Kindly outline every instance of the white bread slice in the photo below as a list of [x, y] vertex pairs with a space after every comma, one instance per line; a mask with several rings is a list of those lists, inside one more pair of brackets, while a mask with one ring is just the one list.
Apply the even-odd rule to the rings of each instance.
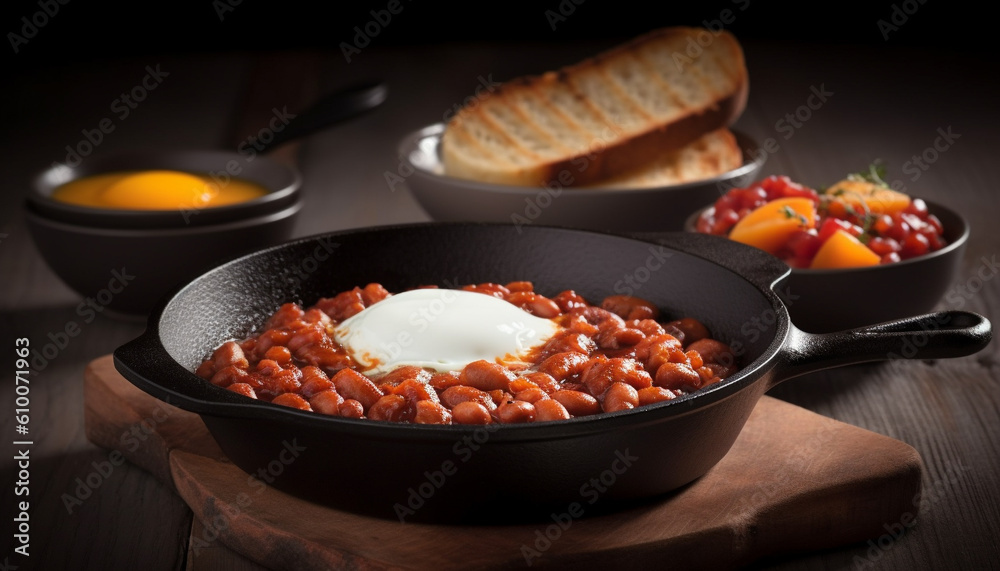
[[512, 80], [463, 108], [449, 121], [442, 136], [441, 151], [446, 175], [482, 181], [523, 186], [544, 185], [559, 178], [565, 186], [568, 172], [574, 186], [590, 185], [650, 164], [706, 134], [732, 124], [746, 106], [748, 80], [741, 46], [731, 34], [695, 28], [675, 27], [656, 30], [596, 56], [554, 72]]
[[743, 164], [742, 152], [733, 134], [726, 127], [718, 130], [708, 133], [679, 149], [665, 152], [661, 157], [652, 162], [629, 171], [586, 186], [586, 188], [604, 188], [619, 189], [648, 188], [680, 184], [712, 178], [739, 167]]

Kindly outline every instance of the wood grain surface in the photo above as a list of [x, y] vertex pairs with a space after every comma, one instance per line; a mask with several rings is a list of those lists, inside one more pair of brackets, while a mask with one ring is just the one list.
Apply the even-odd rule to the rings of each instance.
[[[120, 453], [177, 490], [200, 522], [200, 535], [192, 536], [189, 567], [209, 569], [200, 559], [202, 551], [219, 541], [254, 561], [276, 569], [503, 569], [537, 564], [557, 568], [575, 568], [582, 561], [608, 568], [620, 563], [625, 552], [631, 564], [648, 565], [667, 560], [688, 569], [729, 569], [773, 554], [829, 548], [880, 537], [885, 522], [900, 522], [900, 530], [915, 526], [921, 482], [921, 460], [913, 448], [899, 441], [830, 419], [770, 397], [762, 398], [728, 455], [705, 476], [676, 493], [620, 512], [587, 516], [600, 506], [580, 501], [578, 512], [554, 512], [552, 521], [504, 526], [454, 526], [405, 523], [355, 515], [300, 500], [254, 480], [223, 456], [199, 416], [172, 407], [135, 388], [116, 371], [110, 354], [91, 362], [83, 374], [87, 437], [94, 443]], [[132, 448], [117, 437], [137, 423], [150, 425], [146, 446]]]
[[[229, 145], [260, 54], [232, 52], [191, 56], [146, 54], [93, 64], [51, 68], [19, 75], [15, 85], [0, 91], [0, 108], [6, 110], [0, 168], [6, 184], [0, 201], [0, 338], [10, 348], [22, 337], [50, 355], [35, 364], [31, 392], [31, 557], [14, 554], [12, 517], [0, 538], [0, 561], [26, 569], [202, 569], [190, 555], [190, 538], [202, 533], [183, 499], [149, 472], [129, 462], [106, 469], [110, 453], [88, 441], [84, 432], [83, 371], [87, 363], [141, 333], [143, 321], [80, 314], [81, 296], [64, 286], [38, 255], [18, 211], [32, 176], [58, 160], [104, 117], [114, 117], [109, 103], [142, 79], [144, 66], [159, 64], [172, 74], [127, 119], [118, 121], [98, 149], [103, 153], [138, 147], [209, 147]], [[954, 55], [946, 44], [935, 50], [822, 43], [749, 42], [745, 46], [751, 81], [748, 109], [736, 126], [759, 140], [774, 138], [779, 148], [769, 156], [763, 174], [786, 174], [809, 184], [824, 185], [881, 157], [910, 193], [953, 206], [968, 218], [973, 232], [954, 288], [938, 307], [972, 310], [1000, 321], [1000, 287], [995, 261], [1000, 253], [1000, 201], [996, 189], [996, 134], [1000, 129], [994, 62], [986, 56]], [[823, 415], [905, 442], [918, 451], [925, 464], [918, 524], [899, 538], [772, 557], [754, 563], [753, 568], [789, 570], [864, 569], [997, 569], [1000, 553], [994, 531], [1000, 527], [1000, 344], [996, 341], [973, 357], [930, 362], [897, 361], [818, 372], [777, 387], [770, 395]], [[403, 184], [391, 185], [385, 174], [398, 172], [397, 141], [406, 132], [437, 121], [474, 91], [481, 78], [503, 79], [576, 61], [608, 43], [556, 41], [544, 44], [484, 44], [371, 48], [350, 65], [338, 51], [315, 53], [317, 93], [376, 75], [389, 83], [389, 100], [378, 112], [310, 138], [298, 152], [308, 206], [295, 233], [300, 236], [342, 228], [428, 220]], [[15, 445], [0, 460], [3, 514], [15, 511]], [[224, 548], [212, 548], [209, 569], [257, 569], [261, 567]], [[0, 415], [0, 431], [11, 440], [16, 423], [12, 407]], [[813, 87], [834, 93], [816, 110], [806, 105]], [[928, 151], [947, 130], [957, 135], [945, 151]], [[7, 381], [0, 402], [13, 403], [13, 381]], [[60, 335], [71, 322], [79, 327], [78, 335], [64, 340]], [[849, 295], [892, 295], [861, 286]], [[913, 157], [926, 155], [936, 160], [914, 167]], [[301, 53], [271, 54], [297, 62]]]

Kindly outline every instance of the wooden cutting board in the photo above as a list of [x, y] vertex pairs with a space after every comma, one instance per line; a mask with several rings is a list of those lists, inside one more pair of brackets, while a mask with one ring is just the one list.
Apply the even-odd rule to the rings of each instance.
[[256, 562], [275, 569], [478, 569], [544, 566], [550, 568], [595, 568], [661, 566], [710, 569], [739, 567], [767, 555], [828, 548], [878, 537], [906, 513], [915, 513], [922, 469], [919, 454], [906, 443], [842, 423], [767, 396], [760, 401], [728, 455], [702, 478], [673, 495], [624, 511], [546, 524], [469, 527], [401, 523], [355, 515], [311, 504], [266, 486], [248, 484], [248, 475], [224, 458], [199, 416], [170, 406], [137, 389], [115, 371], [110, 355], [91, 362], [85, 373], [85, 421], [88, 438], [97, 445], [118, 451], [175, 489], [200, 521], [189, 547], [189, 568], [198, 569], [198, 558], [220, 542]]

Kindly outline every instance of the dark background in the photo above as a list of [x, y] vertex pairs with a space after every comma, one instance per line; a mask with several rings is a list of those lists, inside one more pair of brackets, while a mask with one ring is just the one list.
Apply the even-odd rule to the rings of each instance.
[[[875, 1], [856, 6], [839, 2], [766, 3], [761, 0], [714, 0], [709, 2], [653, 3], [628, 0], [584, 0], [578, 5], [571, 0], [448, 2], [399, 0], [404, 9], [392, 17], [405, 25], [389, 25], [373, 39], [373, 44], [390, 45], [477, 41], [550, 41], [593, 39], [621, 40], [663, 25], [702, 25], [718, 18], [724, 9], [732, 9], [736, 20], [724, 26], [742, 39], [769, 39], [786, 41], [928, 47], [951, 52], [994, 51], [988, 12], [965, 2], [937, 0]], [[6, 68], [18, 71], [123, 57], [170, 53], [311, 48], [339, 49], [340, 42], [353, 40], [356, 26], [362, 27], [373, 18], [369, 11], [385, 9], [389, 0], [318, 3], [297, 1], [209, 0], [163, 3], [69, 0], [15, 55], [9, 33], [22, 34], [23, 20], [42, 10], [41, 3], [55, 4], [58, 0], [11, 0], [0, 7], [0, 24], [6, 41], [0, 50]], [[877, 21], [892, 22], [893, 15], [902, 25], [885, 39]], [[553, 30], [545, 11], [561, 11], [569, 14]], [[884, 73], [890, 79], [891, 70], [864, 70]]]

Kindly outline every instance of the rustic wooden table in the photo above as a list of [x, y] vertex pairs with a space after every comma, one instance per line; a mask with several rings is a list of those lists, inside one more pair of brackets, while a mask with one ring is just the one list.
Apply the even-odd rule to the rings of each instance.
[[[81, 297], [64, 286], [39, 257], [18, 210], [32, 174], [59, 160], [105, 117], [114, 123], [95, 153], [140, 147], [229, 147], [264, 123], [275, 106], [293, 112], [320, 93], [357, 80], [378, 76], [390, 85], [389, 101], [375, 113], [310, 138], [295, 153], [304, 175], [307, 206], [296, 232], [297, 236], [353, 227], [429, 220], [404, 186], [387, 182], [386, 173], [397, 173], [396, 143], [405, 132], [439, 120], [482, 84], [570, 63], [610, 43], [561, 44], [459, 45], [363, 49], [349, 65], [341, 52], [234, 53], [120, 60], [107, 64], [56, 68], [28, 74], [1, 94], [5, 133], [0, 165], [6, 183], [0, 201], [0, 341], [13, 350], [17, 338], [29, 338], [34, 348], [53, 343], [70, 322], [78, 323], [81, 333], [59, 346], [30, 379], [30, 558], [13, 552], [11, 517], [5, 515], [0, 564], [3, 568], [258, 569], [257, 565], [217, 544], [194, 565], [187, 558], [188, 537], [199, 528], [186, 505], [152, 476], [128, 463], [108, 470], [109, 452], [90, 444], [83, 433], [82, 372], [85, 364], [139, 334], [145, 324], [101, 315], [87, 323], [77, 311]], [[962, 308], [1000, 319], [998, 266], [1000, 202], [992, 175], [1000, 117], [995, 79], [983, 74], [991, 63], [940, 51], [749, 42], [744, 45], [751, 79], [750, 104], [736, 126], [760, 140], [775, 139], [764, 170], [821, 186], [881, 158], [909, 192], [953, 206], [969, 219], [973, 231], [961, 272], [942, 308]], [[932, 362], [900, 361], [816, 373], [773, 390], [773, 395], [817, 412], [910, 443], [925, 459], [924, 498], [919, 502], [919, 523], [902, 536], [825, 551], [784, 555], [757, 564], [766, 569], [979, 569], [1000, 566], [995, 530], [1000, 528], [1000, 340], [968, 358]], [[14, 357], [10, 354], [3, 389], [0, 431], [4, 436], [2, 510], [7, 515], [16, 508], [15, 479]], [[162, 72], [162, 80], [123, 118], [114, 100], [142, 82], [149, 66]], [[893, 294], [859, 286], [850, 296]]]

